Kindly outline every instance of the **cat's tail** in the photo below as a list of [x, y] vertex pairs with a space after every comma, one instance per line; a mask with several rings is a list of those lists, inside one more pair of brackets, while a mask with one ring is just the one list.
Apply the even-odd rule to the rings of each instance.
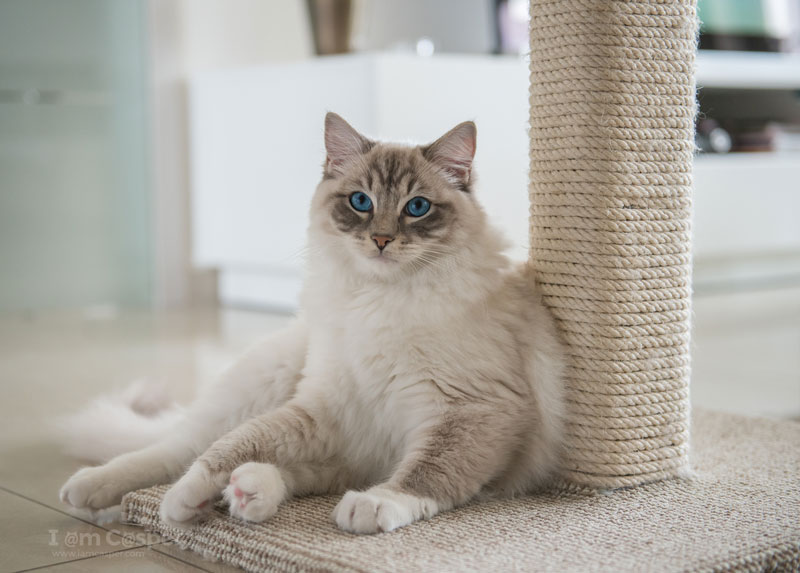
[[140, 449], [154, 443], [175, 427], [184, 417], [184, 409], [172, 401], [162, 387], [143, 381], [137, 381], [118, 393], [97, 397], [79, 412], [56, 420], [53, 425], [59, 442], [63, 444], [65, 453], [80, 460], [96, 463], [103, 463], [120, 454]]

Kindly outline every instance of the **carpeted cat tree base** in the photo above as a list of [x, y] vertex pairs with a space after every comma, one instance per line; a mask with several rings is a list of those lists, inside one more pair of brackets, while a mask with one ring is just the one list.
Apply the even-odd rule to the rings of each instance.
[[158, 520], [158, 509], [165, 486], [130, 493], [123, 499], [123, 520], [149, 529], [201, 555], [252, 571], [493, 571], [527, 570], [546, 571], [796, 571], [800, 570], [800, 423], [773, 421], [698, 411], [693, 418], [692, 465], [696, 476], [688, 480], [674, 479], [622, 490], [606, 495], [578, 488], [555, 490], [518, 499], [477, 503], [392, 532], [371, 536], [358, 536], [339, 531], [330, 519], [337, 497], [311, 497], [286, 503], [272, 520], [262, 525], [244, 523], [218, 508], [207, 520], [190, 530], [175, 529]]

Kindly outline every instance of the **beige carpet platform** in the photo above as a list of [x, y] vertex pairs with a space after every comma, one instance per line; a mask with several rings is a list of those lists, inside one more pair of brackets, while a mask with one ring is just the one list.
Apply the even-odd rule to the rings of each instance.
[[341, 533], [329, 519], [336, 497], [302, 498], [285, 505], [274, 519], [263, 525], [246, 524], [218, 510], [191, 531], [173, 529], [158, 520], [158, 507], [165, 486], [127, 494], [123, 502], [123, 519], [157, 532], [202, 555], [253, 571], [455, 571], [800, 571], [800, 423], [762, 420], [700, 411], [693, 416], [692, 463], [696, 476], [689, 480], [669, 480], [603, 494], [578, 489], [553, 491], [520, 499], [474, 504], [392, 532], [369, 537]]

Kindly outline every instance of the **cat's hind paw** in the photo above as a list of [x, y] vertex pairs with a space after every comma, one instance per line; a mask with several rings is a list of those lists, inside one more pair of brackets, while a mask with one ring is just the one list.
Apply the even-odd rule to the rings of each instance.
[[345, 531], [361, 534], [371, 534], [391, 531], [421, 519], [426, 519], [438, 513], [438, 504], [432, 499], [418, 497], [380, 487], [374, 487], [364, 492], [348, 491], [333, 511], [333, 517], [338, 526]]
[[122, 497], [128, 491], [122, 479], [111, 470], [104, 466], [86, 467], [77, 472], [64, 484], [59, 493], [60, 501], [79, 509], [99, 510], [119, 504]]
[[177, 527], [187, 527], [191, 525], [212, 508], [214, 500], [218, 497], [221, 489], [206, 469], [195, 463], [180, 480], [179, 480], [165, 493], [160, 506], [160, 518], [170, 525]]
[[273, 464], [249, 462], [240, 466], [232, 473], [229, 484], [222, 494], [229, 505], [229, 510], [231, 515], [250, 522], [262, 522], [273, 516], [277, 512], [278, 506], [287, 498], [287, 489], [284, 481], [278, 469]]

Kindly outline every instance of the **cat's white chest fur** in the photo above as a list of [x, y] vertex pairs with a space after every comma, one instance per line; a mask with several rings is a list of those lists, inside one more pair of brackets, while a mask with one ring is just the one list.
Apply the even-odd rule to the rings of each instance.
[[349, 459], [359, 467], [374, 468], [378, 473], [389, 472], [398, 461], [411, 435], [422, 427], [438, 410], [437, 397], [425, 375], [425, 357], [419, 354], [417, 328], [407, 321], [396, 321], [394, 301], [368, 300], [351, 300], [335, 309], [328, 308], [323, 329], [312, 334], [308, 357], [312, 370], [326, 373], [325, 387], [317, 394], [337, 416], [337, 424]]
[[255, 522], [270, 518], [287, 496], [349, 490], [334, 511], [337, 525], [353, 533], [386, 532], [470, 500], [483, 490], [508, 496], [526, 492], [547, 478], [557, 465], [562, 423], [561, 376], [564, 360], [554, 325], [537, 296], [532, 268], [509, 266], [502, 237], [490, 226], [473, 193], [474, 123], [464, 122], [430, 145], [413, 147], [382, 144], [361, 136], [334, 113], [326, 116], [324, 176], [312, 199], [308, 266], [298, 320], [249, 351], [187, 413], [186, 423], [152, 446], [118, 458], [103, 467], [82, 469], [63, 488], [61, 498], [76, 507], [102, 508], [119, 503], [124, 492], [175, 479], [196, 454], [208, 448], [164, 496], [160, 516], [168, 523], [185, 526], [208, 510], [223, 487], [232, 515]]
[[[389, 417], [401, 416], [410, 417], [422, 408], [417, 399], [420, 392], [427, 393], [420, 388], [422, 375], [420, 371], [425, 369], [423, 358], [419, 355], [415, 342], [414, 328], [395, 323], [371, 324], [363, 322], [353, 321], [344, 329], [340, 343], [342, 352], [341, 357], [349, 382], [370, 407]], [[399, 421], [401, 427], [408, 425]]]

